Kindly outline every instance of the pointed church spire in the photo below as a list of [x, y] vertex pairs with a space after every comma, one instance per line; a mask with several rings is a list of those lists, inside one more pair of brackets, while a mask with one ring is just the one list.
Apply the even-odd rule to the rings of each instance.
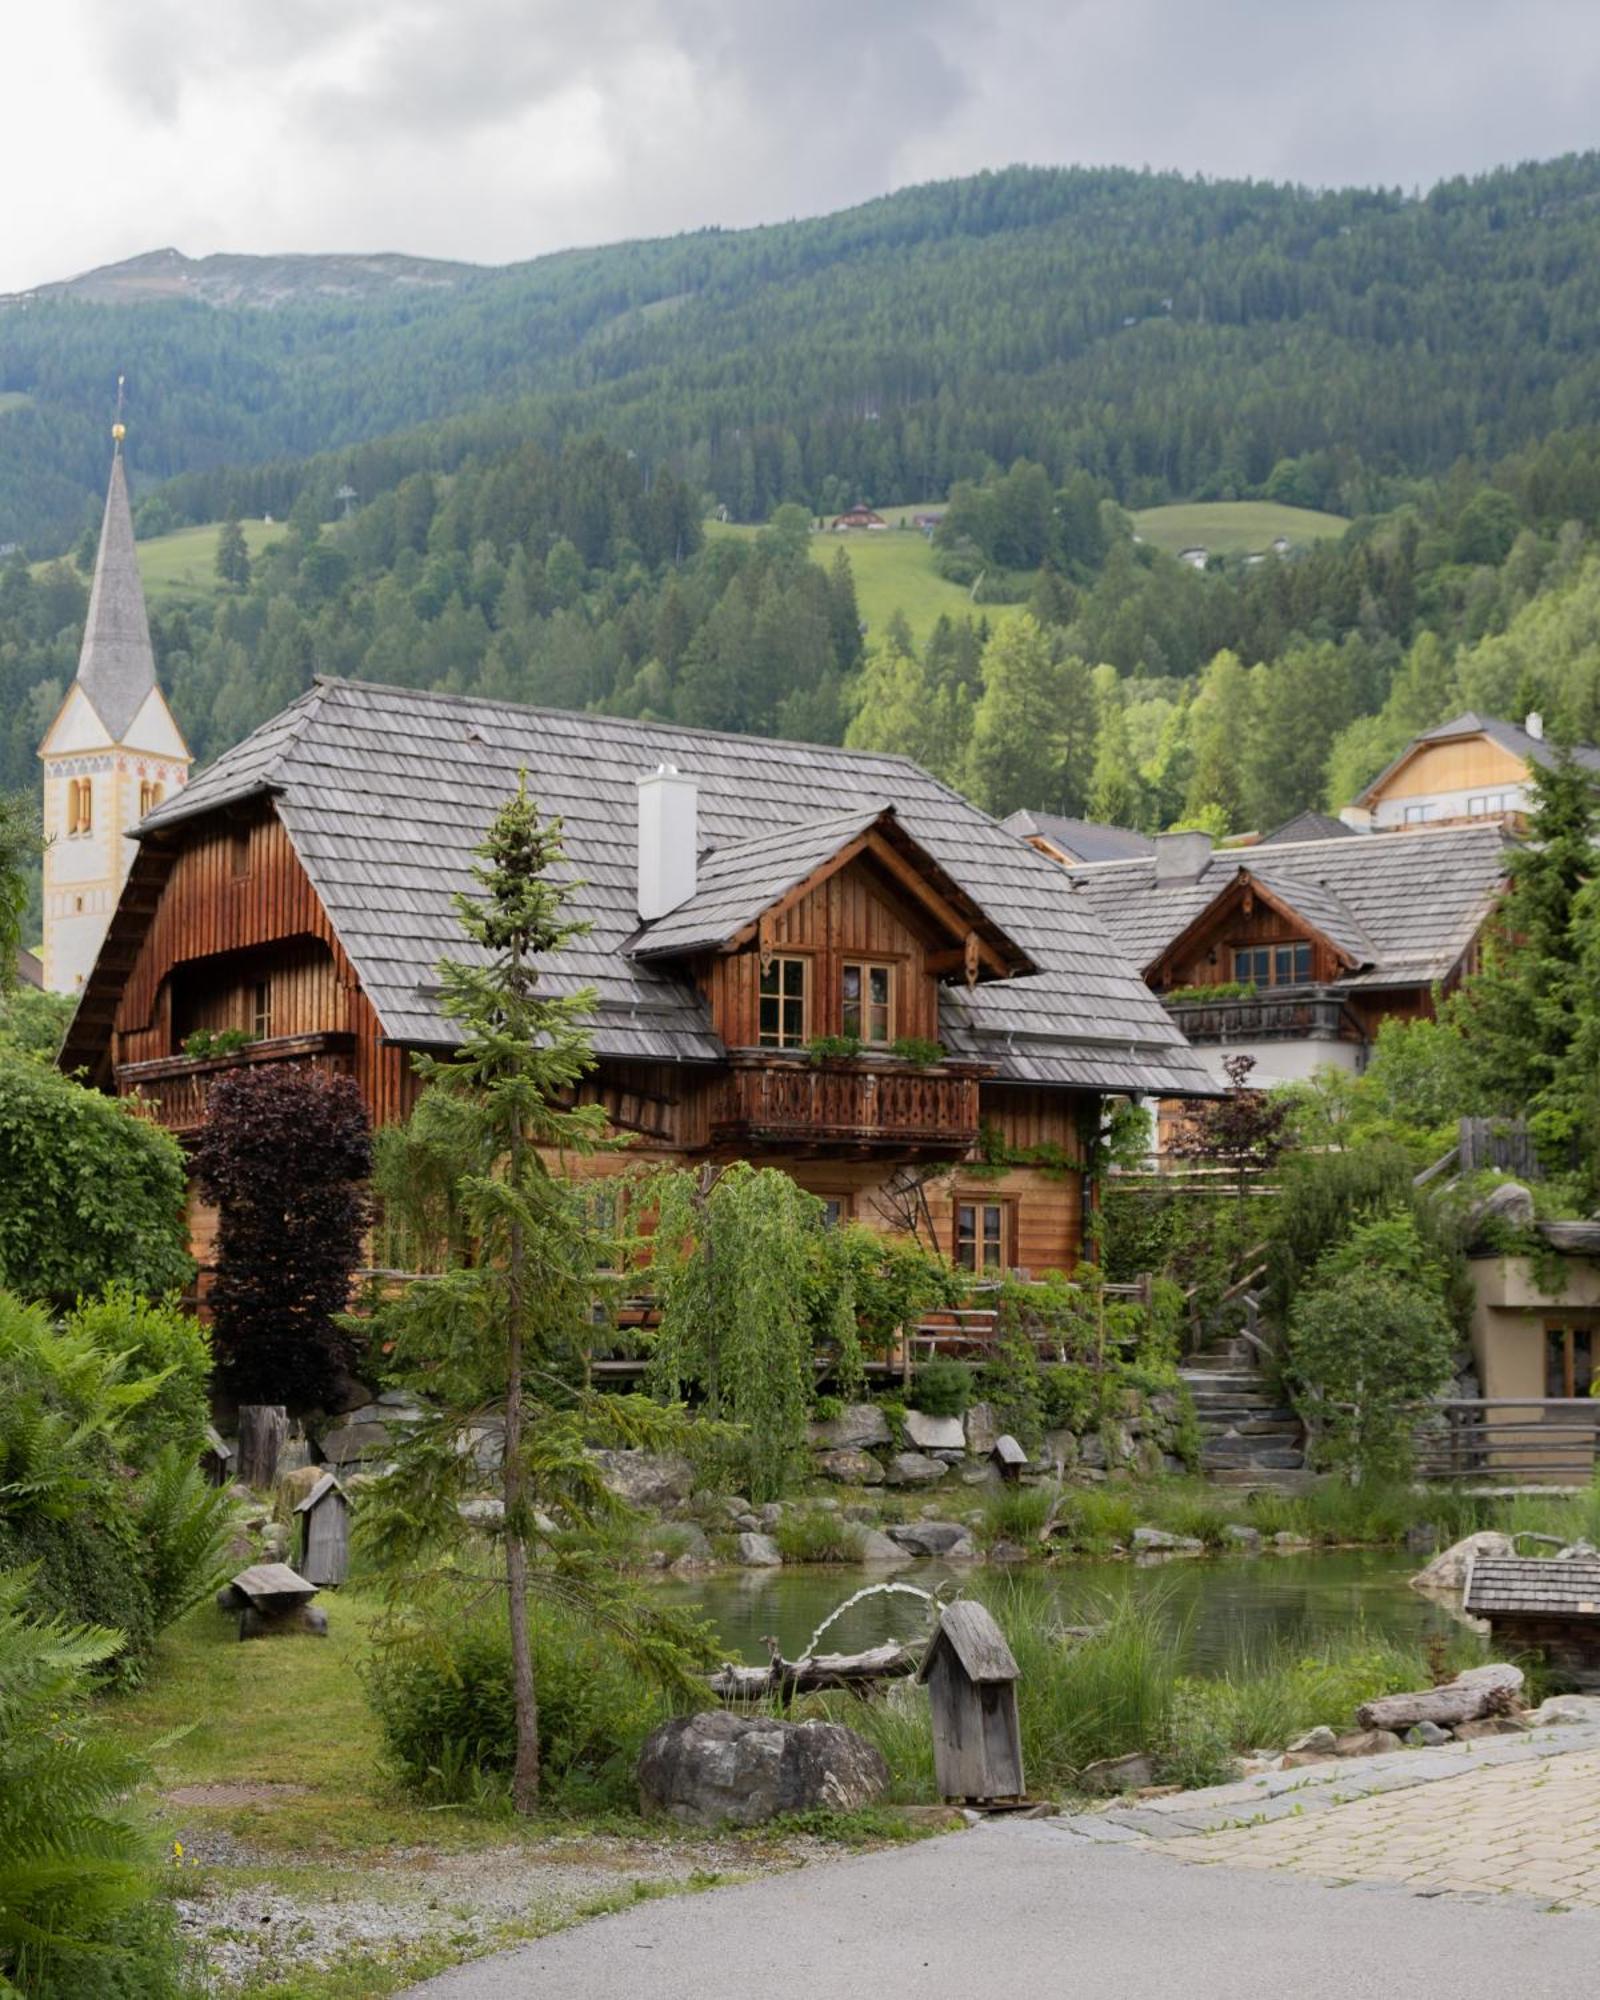
[[142, 586], [138, 570], [122, 448], [125, 431], [121, 419], [121, 382], [119, 377], [118, 420], [113, 428], [114, 454], [85, 630], [76, 678], [115, 743], [121, 742], [146, 698], [156, 686], [155, 664]]

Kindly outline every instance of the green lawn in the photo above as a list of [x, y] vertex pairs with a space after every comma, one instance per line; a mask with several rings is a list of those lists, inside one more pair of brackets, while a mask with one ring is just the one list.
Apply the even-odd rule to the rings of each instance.
[[1143, 540], [1174, 555], [1197, 545], [1214, 554], [1233, 556], [1265, 551], [1280, 534], [1296, 545], [1340, 537], [1349, 525], [1345, 517], [1263, 501], [1183, 503], [1134, 513], [1135, 530]]
[[[926, 508], [908, 505], [882, 509], [891, 526], [886, 530], [812, 534], [810, 547], [813, 560], [830, 566], [837, 550], [843, 547], [852, 565], [861, 614], [868, 627], [868, 644], [882, 632], [897, 609], [903, 613], [917, 642], [925, 640], [942, 614], [958, 618], [984, 614], [993, 622], [1007, 615], [1012, 606], [974, 606], [968, 590], [941, 577], [934, 568], [932, 546], [918, 530], [898, 526]], [[753, 526], [708, 522], [707, 535], [751, 539], [761, 530]]]

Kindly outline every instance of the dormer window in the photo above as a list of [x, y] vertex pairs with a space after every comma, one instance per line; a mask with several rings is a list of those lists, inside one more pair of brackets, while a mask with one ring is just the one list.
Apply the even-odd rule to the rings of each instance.
[[807, 1039], [808, 964], [804, 958], [774, 956], [761, 970], [759, 992], [759, 1042], [762, 1047], [793, 1047], [803, 1045]]
[[869, 1045], [888, 1045], [893, 1039], [893, 966], [879, 963], [846, 963], [842, 969], [841, 1012], [841, 1033]]
[[1309, 943], [1302, 942], [1235, 948], [1233, 952], [1233, 976], [1236, 981], [1261, 987], [1274, 985], [1283, 986], [1310, 984], [1312, 979], [1312, 949]]

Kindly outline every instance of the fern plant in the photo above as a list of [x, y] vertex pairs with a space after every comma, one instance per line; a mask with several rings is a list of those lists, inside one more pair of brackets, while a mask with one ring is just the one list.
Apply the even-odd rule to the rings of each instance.
[[130, 1798], [147, 1773], [137, 1756], [89, 1724], [87, 1699], [90, 1676], [117, 1652], [121, 1638], [106, 1630], [29, 1619], [25, 1611], [31, 1574], [0, 1571], [0, 1994], [43, 2000], [82, 1991], [160, 1996], [175, 1991], [170, 1930], [148, 1920], [155, 1850]]
[[211, 1487], [199, 1471], [174, 1445], [160, 1453], [141, 1484], [136, 1511], [137, 1526], [144, 1550], [144, 1571], [150, 1595], [155, 1629], [160, 1631], [213, 1592], [222, 1580], [235, 1507], [227, 1491]]

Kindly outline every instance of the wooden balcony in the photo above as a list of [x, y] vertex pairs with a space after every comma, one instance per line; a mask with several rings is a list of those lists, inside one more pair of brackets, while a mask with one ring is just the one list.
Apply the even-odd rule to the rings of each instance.
[[225, 1054], [205, 1057], [175, 1056], [116, 1066], [115, 1077], [118, 1096], [137, 1097], [159, 1123], [177, 1135], [195, 1133], [204, 1121], [211, 1085], [218, 1076], [245, 1067], [285, 1062], [333, 1074], [351, 1074], [356, 1039], [352, 1033], [329, 1033], [265, 1038]]
[[1165, 1002], [1168, 1011], [1191, 1044], [1212, 1044], [1283, 1040], [1333, 1040], [1356, 1038], [1353, 1024], [1346, 1018], [1341, 1000], [1323, 988], [1308, 987], [1265, 992], [1249, 998], [1233, 997], [1214, 1001], [1191, 997]]
[[957, 1158], [966, 1154], [979, 1137], [979, 1080], [989, 1072], [984, 1066], [949, 1063], [917, 1068], [885, 1058], [814, 1061], [766, 1053], [734, 1055], [732, 1071], [721, 1085], [712, 1120], [716, 1141], [757, 1149], [803, 1152], [836, 1151]]

